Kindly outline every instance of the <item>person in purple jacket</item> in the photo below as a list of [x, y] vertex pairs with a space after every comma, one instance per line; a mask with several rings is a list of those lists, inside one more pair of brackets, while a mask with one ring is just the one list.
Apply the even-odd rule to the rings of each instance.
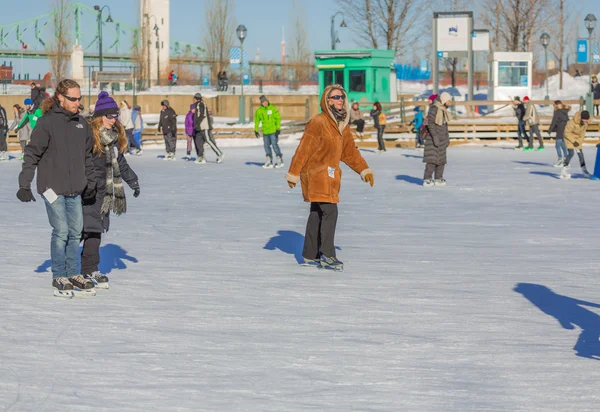
[[187, 136], [187, 154], [186, 156], [188, 160], [190, 159], [192, 147], [192, 142], [194, 139], [194, 124], [195, 104], [191, 104], [190, 109], [186, 116], [185, 121], [185, 132]]

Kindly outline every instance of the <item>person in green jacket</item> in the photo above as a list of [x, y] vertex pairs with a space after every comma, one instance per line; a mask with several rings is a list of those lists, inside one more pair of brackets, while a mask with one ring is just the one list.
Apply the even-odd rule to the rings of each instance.
[[26, 125], [29, 124], [31, 131], [35, 128], [37, 122], [42, 116], [42, 111], [41, 107], [34, 107], [31, 99], [26, 99], [24, 102], [26, 110], [25, 114], [20, 122], [15, 129], [15, 132], [17, 132]]
[[[271, 104], [264, 95], [260, 95], [260, 101], [261, 105], [257, 110], [255, 114], [255, 134], [256, 138], [260, 138], [259, 127], [262, 123], [262, 128], [265, 150], [267, 159], [262, 168], [280, 168], [284, 166], [280, 149], [278, 143], [278, 138], [280, 133], [281, 121], [280, 114], [276, 107]], [[271, 146], [272, 146], [276, 156], [276, 161], [274, 165], [273, 160]]]

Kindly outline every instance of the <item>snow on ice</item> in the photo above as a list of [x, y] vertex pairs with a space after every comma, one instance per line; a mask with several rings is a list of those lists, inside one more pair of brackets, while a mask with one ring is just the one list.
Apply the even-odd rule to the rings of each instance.
[[[231, 147], [220, 166], [209, 151], [207, 165], [157, 160], [162, 151], [147, 149], [142, 156], [128, 159], [140, 177], [141, 196], [135, 200], [128, 191], [129, 208], [126, 216], [112, 218], [110, 232], [103, 237], [101, 269], [111, 276], [111, 290], [100, 290], [95, 298], [66, 300], [53, 297], [48, 262], [50, 233], [43, 202], [20, 204], [15, 196], [20, 162], [0, 163], [0, 247], [3, 251], [0, 296], [0, 409], [7, 411], [308, 411], [593, 411], [599, 406], [600, 302], [597, 212], [600, 196], [597, 183], [581, 178], [574, 160], [572, 181], [558, 181], [554, 150], [537, 153], [516, 152], [503, 146], [450, 147], [446, 188], [423, 188], [421, 151], [392, 149], [382, 156], [366, 149], [361, 151], [375, 172], [375, 186], [371, 188], [345, 166], [336, 244], [346, 272], [326, 272], [298, 266], [308, 210], [298, 188], [290, 191], [284, 179], [286, 169], [266, 170], [259, 167], [265, 156], [262, 147]], [[596, 148], [585, 146], [588, 163], [593, 164]], [[294, 146], [284, 146], [284, 159], [289, 162]]]

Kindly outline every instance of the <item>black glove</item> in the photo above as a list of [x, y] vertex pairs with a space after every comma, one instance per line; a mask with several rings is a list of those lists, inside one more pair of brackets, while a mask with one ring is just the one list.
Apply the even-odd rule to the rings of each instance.
[[88, 186], [85, 190], [82, 195], [83, 203], [85, 205], [93, 205], [96, 201], [96, 197], [97, 191], [96, 186], [94, 183], [93, 186], [88, 185]]
[[30, 189], [28, 189], [20, 188], [17, 193], [16, 195], [18, 199], [22, 202], [27, 202], [36, 201]]
[[280, 130], [276, 130], [275, 134], [277, 138], [278, 138], [280, 134]]
[[138, 185], [137, 187], [134, 188], [134, 192], [133, 194], [134, 198], [137, 198], [138, 197], [140, 193], [140, 189]]
[[259, 132], [255, 131], [254, 134], [255, 132], [255, 136], [256, 138], [260, 138], [260, 136]]

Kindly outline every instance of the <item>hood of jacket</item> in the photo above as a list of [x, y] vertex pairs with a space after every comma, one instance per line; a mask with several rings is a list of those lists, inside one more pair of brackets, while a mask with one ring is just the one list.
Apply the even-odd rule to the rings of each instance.
[[[350, 106], [348, 101], [348, 97], [346, 91], [340, 86], [335, 84], [326, 87], [322, 94], [321, 99], [320, 105], [322, 112], [328, 114], [328, 118], [338, 129], [341, 135], [343, 131], [350, 122]], [[344, 102], [344, 108], [347, 114], [345, 119], [338, 123], [335, 118], [330, 108], [327, 103], [327, 98], [334, 89], [340, 90], [345, 97]]]

